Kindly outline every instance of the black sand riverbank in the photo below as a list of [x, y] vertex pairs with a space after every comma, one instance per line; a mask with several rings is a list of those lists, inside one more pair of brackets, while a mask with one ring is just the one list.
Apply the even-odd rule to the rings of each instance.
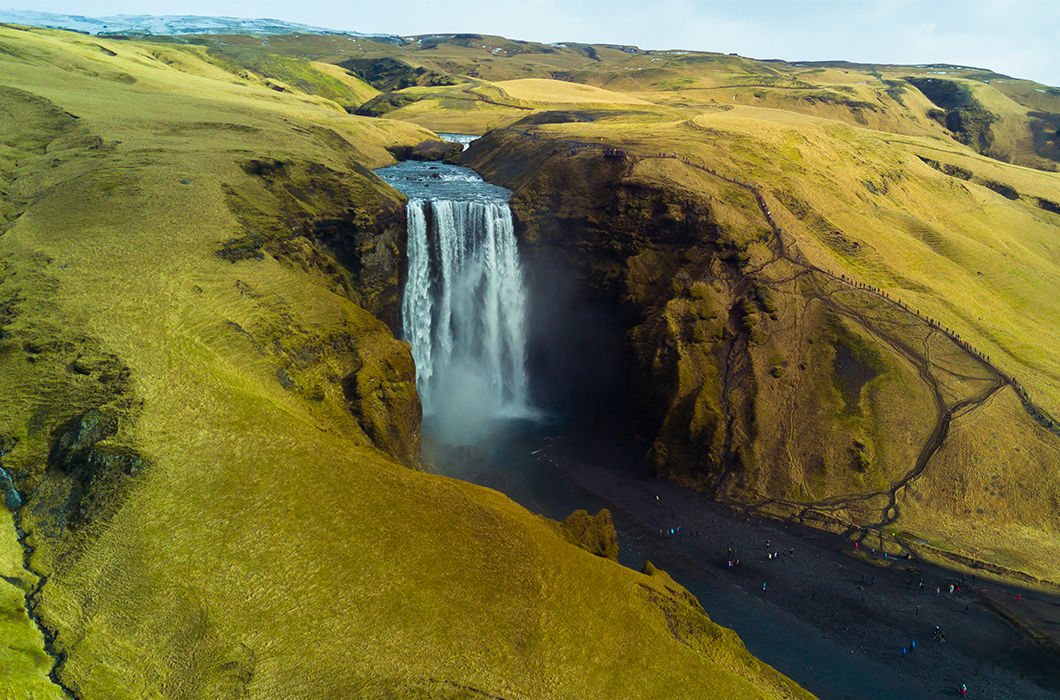
[[[577, 507], [610, 509], [619, 534], [621, 563], [638, 569], [648, 559], [693, 591], [714, 621], [737, 630], [751, 651], [823, 698], [958, 697], [961, 684], [967, 684], [970, 698], [1060, 698], [1060, 656], [1040, 646], [999, 615], [983, 596], [1020, 608], [1026, 602], [1059, 610], [1060, 598], [981, 580], [912, 560], [885, 559], [838, 536], [800, 526], [745, 515], [677, 485], [652, 477], [640, 459], [640, 445], [584, 429], [556, 435], [540, 429], [511, 433], [503, 446], [452, 475], [499, 489], [533, 510], [558, 519]], [[934, 638], [936, 625], [944, 632], [945, 642]]]

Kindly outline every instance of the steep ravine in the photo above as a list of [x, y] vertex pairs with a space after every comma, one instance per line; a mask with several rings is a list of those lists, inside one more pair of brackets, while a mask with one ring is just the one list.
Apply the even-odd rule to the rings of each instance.
[[[0, 432], [4, 466], [26, 498], [19, 511], [33, 569], [46, 578], [31, 606], [50, 630], [61, 683], [81, 697], [350, 697], [479, 694], [503, 697], [694, 696], [706, 689], [723, 696], [807, 697], [799, 687], [750, 655], [736, 636], [712, 623], [683, 588], [662, 572], [639, 573], [573, 545], [554, 525], [494, 491], [417, 470], [420, 418], [410, 351], [378, 317], [398, 294], [402, 200], [364, 170], [389, 164], [388, 148], [418, 145], [430, 134], [410, 124], [345, 115], [326, 103], [245, 83], [200, 53], [178, 46], [0, 26], [5, 139], [31, 148], [0, 152], [5, 187], [0, 259]], [[2, 581], [4, 610], [15, 613], [0, 659], [16, 676], [3, 682], [14, 696], [56, 694], [39, 631], [25, 614], [21, 585]], [[3, 576], [23, 582], [23, 553], [4, 514]], [[51, 123], [74, 129], [53, 143]]]
[[[489, 179], [513, 190], [512, 208], [528, 257], [568, 257], [585, 289], [621, 307], [628, 377], [613, 377], [627, 383], [635, 429], [652, 444], [649, 456], [658, 472], [731, 503], [841, 531], [917, 529], [936, 516], [989, 528], [1001, 521], [1048, 533], [1057, 523], [1051, 503], [1060, 492], [1057, 475], [1047, 476], [1038, 492], [989, 489], [991, 496], [946, 490], [953, 479], [979, 478], [962, 472], [964, 463], [1002, 463], [1011, 444], [972, 438], [976, 431], [996, 427], [997, 395], [1027, 449], [1044, 449], [1044, 464], [1060, 464], [1060, 450], [1022, 410], [1019, 394], [988, 364], [892, 299], [804, 264], [799, 251], [813, 241], [783, 240], [767, 222], [768, 183], [761, 203], [736, 177], [649, 153], [608, 154], [604, 149], [578, 149], [513, 129], [491, 133], [470, 148], [464, 160]], [[954, 535], [949, 547], [990, 560], [980, 541]], [[1056, 580], [1055, 567], [1043, 555], [1032, 568], [1037, 576]]]
[[32, 558], [34, 549], [28, 542], [28, 536], [22, 527], [21, 518], [16, 511], [14, 517], [16, 535], [19, 543], [23, 549], [23, 567], [27, 573], [34, 577], [35, 581], [31, 588], [25, 591], [25, 606], [28, 617], [40, 631], [43, 639], [43, 648], [45, 652], [53, 661], [53, 665], [48, 674], [49, 678], [62, 693], [70, 698], [78, 698], [77, 694], [62, 681], [60, 677], [61, 668], [66, 658], [66, 653], [55, 648], [55, 638], [56, 630], [46, 625], [37, 612], [37, 608], [40, 603], [39, 598], [39, 593], [47, 581], [46, 577], [35, 571], [32, 567]]

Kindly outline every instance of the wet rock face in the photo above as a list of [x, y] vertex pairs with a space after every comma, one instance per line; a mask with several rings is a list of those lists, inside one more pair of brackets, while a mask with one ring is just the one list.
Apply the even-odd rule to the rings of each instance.
[[[381, 193], [376, 176], [355, 163], [345, 173], [314, 163], [269, 159], [251, 159], [241, 165], [252, 181], [226, 187], [228, 206], [243, 225], [245, 232], [222, 243], [216, 254], [231, 262], [264, 259], [265, 252], [288, 263], [319, 270], [334, 282], [335, 291], [352, 300], [388, 325], [393, 330], [397, 330], [401, 266], [405, 253], [405, 215], [402, 203]], [[423, 142], [421, 153], [428, 154], [460, 145], [443, 142]]]
[[396, 146], [388, 149], [397, 160], [405, 160], [434, 161], [443, 160], [450, 161], [458, 157], [462, 153], [463, 147], [460, 143], [427, 140], [414, 145], [406, 145]]

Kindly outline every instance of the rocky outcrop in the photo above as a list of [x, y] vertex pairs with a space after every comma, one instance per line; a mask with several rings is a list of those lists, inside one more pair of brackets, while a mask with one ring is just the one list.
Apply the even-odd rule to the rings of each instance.
[[[320, 338], [312, 330], [266, 320], [270, 313], [263, 312], [261, 322], [245, 328], [237, 323], [231, 328], [247, 336], [260, 352], [279, 361], [275, 376], [282, 386], [313, 401], [325, 400], [324, 383], [338, 384], [348, 409], [372, 443], [409, 467], [419, 462], [421, 409], [415, 386], [415, 372], [408, 346], [393, 339], [398, 323], [400, 280], [405, 252], [405, 206], [399, 194], [382, 185], [374, 174], [351, 161], [346, 172], [303, 161], [251, 159], [241, 164], [251, 181], [226, 187], [227, 203], [242, 225], [245, 233], [226, 240], [216, 254], [231, 262], [263, 260], [265, 255], [322, 274], [333, 283], [333, 291], [351, 300], [385, 323], [389, 332], [368, 319], [356, 335], [341, 332]], [[460, 144], [426, 141], [406, 148], [424, 157], [460, 151]], [[258, 291], [246, 288], [243, 295], [257, 299]]]
[[414, 86], [456, 85], [457, 80], [451, 76], [419, 66], [414, 66], [403, 60], [391, 58], [351, 58], [337, 64], [354, 73], [380, 91], [387, 92]]
[[397, 160], [409, 160], [432, 161], [442, 160], [451, 161], [458, 157], [462, 151], [462, 145], [458, 143], [434, 140], [427, 140], [414, 145], [402, 145], [393, 147], [389, 150]]
[[397, 343], [387, 336], [372, 343], [359, 342], [353, 349], [352, 370], [342, 380], [343, 393], [349, 402], [349, 409], [372, 442], [402, 464], [413, 466], [418, 465], [420, 453], [422, 408], [415, 386], [416, 369], [411, 354], [404, 343]]
[[399, 279], [405, 247], [405, 213], [401, 197], [379, 186], [377, 176], [352, 161], [348, 171], [338, 171], [319, 164], [294, 160], [254, 159], [243, 162], [242, 167], [257, 182], [227, 188], [228, 204], [246, 231], [224, 242], [217, 254], [230, 261], [260, 259], [266, 253], [290, 263], [318, 270], [330, 278], [338, 292], [354, 301], [395, 329], [397, 324]]
[[586, 510], [581, 509], [574, 512], [559, 524], [560, 530], [564, 537], [569, 541], [597, 556], [617, 561], [619, 548], [617, 534], [615, 530], [610, 512], [606, 508], [601, 510], [594, 516], [590, 516]]
[[999, 118], [985, 108], [965, 84], [957, 81], [938, 78], [906, 76], [905, 80], [917, 88], [940, 109], [934, 110], [928, 115], [937, 121], [952, 133], [957, 140], [974, 148], [981, 153], [988, 153], [994, 142], [991, 126]]

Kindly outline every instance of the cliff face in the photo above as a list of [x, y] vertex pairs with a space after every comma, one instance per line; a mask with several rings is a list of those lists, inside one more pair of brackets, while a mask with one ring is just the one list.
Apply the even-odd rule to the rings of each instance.
[[[946, 488], [953, 479], [981, 479], [981, 469], [960, 467], [954, 455], [982, 464], [1005, 461], [1011, 444], [970, 438], [996, 424], [1000, 404], [1022, 449], [1041, 449], [1047, 464], [1060, 465], [1060, 452], [1021, 407], [1006, 377], [896, 300], [807, 263], [802, 256], [809, 242], [786, 239], [769, 226], [753, 191], [702, 167], [650, 152], [571, 151], [570, 146], [509, 131], [487, 135], [468, 151], [467, 161], [489, 179], [514, 189], [512, 207], [529, 256], [546, 249], [572, 261], [584, 283], [623, 306], [629, 389], [640, 431], [651, 439], [649, 458], [659, 472], [725, 500], [830, 526], [869, 526], [893, 532], [902, 527], [932, 528], [928, 521], [944, 513], [948, 537], [932, 529], [933, 541], [990, 558], [997, 550], [978, 549], [984, 541], [952, 523], [1007, 523], [1045, 532], [1057, 524], [1051, 504], [1060, 492], [1052, 466], [1034, 474], [1040, 489], [1015, 493], [1003, 469], [994, 469], [992, 478], [1010, 485], [991, 489], [989, 510], [970, 490]], [[1055, 567], [1041, 560], [1026, 566], [1045, 576], [1055, 576]]]

